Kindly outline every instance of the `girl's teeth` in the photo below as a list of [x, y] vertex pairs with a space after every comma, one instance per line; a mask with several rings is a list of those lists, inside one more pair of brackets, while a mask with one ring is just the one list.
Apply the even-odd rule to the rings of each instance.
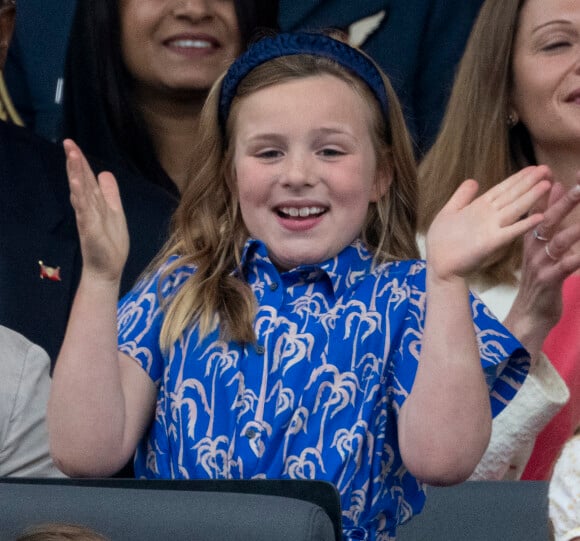
[[303, 207], [299, 208], [282, 208], [281, 211], [282, 213], [290, 216], [291, 217], [307, 217], [313, 215], [317, 215], [322, 213], [324, 209], [316, 207]]

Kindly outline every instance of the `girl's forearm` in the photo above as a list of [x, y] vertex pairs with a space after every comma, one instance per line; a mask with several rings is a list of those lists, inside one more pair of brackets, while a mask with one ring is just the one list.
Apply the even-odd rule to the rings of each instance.
[[428, 266], [427, 275], [427, 297], [426, 316], [419, 365], [412, 391], [401, 410], [399, 433], [401, 448], [406, 465], [415, 476], [431, 484], [450, 484], [463, 481], [470, 475], [482, 456], [489, 441], [491, 428], [491, 413], [488, 392], [481, 365], [467, 286], [463, 278], [455, 277], [443, 280], [437, 278]]
[[117, 343], [116, 311], [119, 283], [83, 274], [73, 304], [64, 341], [56, 363], [48, 409], [48, 417], [51, 451], [56, 464], [68, 475], [110, 475], [123, 466], [123, 441], [125, 409], [118, 358]]

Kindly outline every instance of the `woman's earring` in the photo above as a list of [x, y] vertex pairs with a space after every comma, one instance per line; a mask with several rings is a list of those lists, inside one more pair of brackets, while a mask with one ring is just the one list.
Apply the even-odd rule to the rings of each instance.
[[509, 128], [512, 128], [519, 122], [519, 118], [516, 112], [512, 110], [508, 113], [507, 118], [507, 124]]

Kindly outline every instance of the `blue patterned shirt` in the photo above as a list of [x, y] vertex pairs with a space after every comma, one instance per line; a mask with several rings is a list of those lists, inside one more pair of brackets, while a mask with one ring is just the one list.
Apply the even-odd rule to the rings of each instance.
[[[138, 449], [135, 461], [136, 476], [148, 478], [282, 478], [328, 480], [337, 487], [341, 497], [344, 539], [393, 539], [396, 526], [423, 509], [425, 487], [404, 468], [398, 447], [397, 422], [399, 411], [412, 387], [418, 363], [425, 312], [425, 263], [416, 259], [372, 266], [372, 256], [358, 240], [329, 261], [280, 273], [268, 258], [266, 247], [259, 241], [249, 240], [244, 251], [243, 272], [260, 305], [254, 320], [257, 343], [243, 344], [221, 340], [217, 329], [200, 342], [197, 326], [189, 327], [166, 355], [159, 350], [159, 335], [163, 317], [158, 298], [158, 287], [164, 297], [173, 294], [196, 270], [186, 265], [159, 282], [162, 269], [142, 282], [119, 303], [119, 349], [138, 361], [159, 388], [155, 418]], [[492, 410], [496, 415], [513, 396], [527, 374], [529, 358], [520, 345], [475, 297], [471, 302], [482, 362], [489, 385]]]

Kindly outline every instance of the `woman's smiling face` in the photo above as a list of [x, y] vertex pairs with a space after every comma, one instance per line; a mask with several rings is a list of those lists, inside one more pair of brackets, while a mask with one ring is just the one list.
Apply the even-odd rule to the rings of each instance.
[[139, 86], [178, 91], [207, 90], [241, 51], [241, 39], [233, 0], [120, 0], [121, 43], [125, 64]]
[[551, 150], [567, 147], [579, 149], [580, 140], [580, 3], [576, 0], [527, 0], [522, 8], [514, 44], [512, 75], [513, 88], [510, 102], [529, 132], [538, 158]]

